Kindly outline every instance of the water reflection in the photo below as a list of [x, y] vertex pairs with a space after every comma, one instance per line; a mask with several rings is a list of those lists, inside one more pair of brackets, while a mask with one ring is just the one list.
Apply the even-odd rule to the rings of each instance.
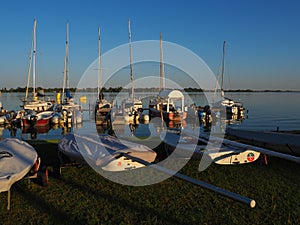
[[[239, 117], [235, 115], [226, 115], [228, 116], [214, 114], [213, 120], [205, 120], [201, 119], [197, 116], [191, 117], [187, 117], [187, 119], [178, 122], [172, 121], [167, 122], [163, 121], [159, 118], [153, 118], [147, 123], [140, 123], [106, 124], [96, 126], [96, 131], [90, 129], [95, 127], [94, 120], [91, 119], [91, 111], [90, 102], [93, 102], [93, 96], [86, 94], [88, 101], [83, 105], [84, 113], [83, 123], [79, 123], [74, 125], [54, 125], [49, 127], [21, 129], [12, 125], [8, 126], [0, 126], [0, 137], [4, 138], [9, 137], [16, 137], [22, 139], [59, 139], [64, 135], [75, 130], [82, 130], [82, 132], [90, 131], [91, 132], [96, 132], [100, 134], [106, 133], [109, 134], [114, 134], [118, 137], [124, 137], [138, 140], [147, 139], [151, 139], [152, 136], [159, 135], [162, 130], [167, 128], [172, 129], [193, 129], [199, 127], [205, 132], [210, 132], [212, 129], [217, 130], [217, 129], [222, 130], [227, 125], [241, 125], [246, 117]], [[203, 94], [199, 93], [193, 93], [192, 96], [196, 105], [202, 105], [207, 102], [200, 102], [203, 98]], [[15, 102], [20, 100], [8, 96], [3, 100], [6, 106], [10, 106], [9, 101]], [[143, 103], [143, 107], [147, 108], [147, 104]], [[116, 97], [113, 94], [111, 98]]]
[[[164, 121], [159, 118], [152, 118], [148, 123], [134, 123], [114, 124], [107, 123], [100, 125], [96, 125], [96, 132], [99, 134], [112, 134], [121, 138], [135, 138], [136, 140], [140, 139], [140, 140], [149, 138], [152, 136], [159, 135], [162, 130], [167, 129], [192, 129], [200, 127], [202, 131], [207, 132], [218, 129], [223, 130], [226, 125], [238, 124], [242, 124], [242, 122], [245, 117], [238, 117], [234, 116], [223, 118], [222, 116], [216, 117], [211, 121], [202, 120], [196, 117], [188, 120], [174, 121]], [[92, 120], [87, 120], [82, 123], [76, 124], [57, 124], [49, 126], [19, 128], [19, 127], [11, 125], [4, 126], [0, 126], [0, 137], [4, 138], [9, 137], [16, 137], [25, 140], [50, 139], [59, 139], [66, 134], [74, 130], [78, 130], [83, 128], [83, 132], [94, 132], [90, 128], [94, 121]]]

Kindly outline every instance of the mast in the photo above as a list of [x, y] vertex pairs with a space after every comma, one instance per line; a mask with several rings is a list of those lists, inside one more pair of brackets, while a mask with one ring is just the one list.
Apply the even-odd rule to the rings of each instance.
[[160, 90], [164, 90], [165, 89], [164, 86], [164, 67], [163, 58], [162, 43], [162, 33], [160, 33]]
[[134, 78], [132, 64], [132, 50], [131, 35], [130, 20], [129, 18], [128, 20], [128, 27], [129, 43], [130, 59], [130, 75], [132, 90], [132, 102], [134, 99]]
[[34, 19], [34, 23], [33, 36], [33, 97], [35, 101], [36, 91], [36, 19]]
[[69, 88], [68, 77], [68, 21], [66, 24], [66, 48], [64, 64], [64, 73], [63, 86], [62, 91], [61, 102], [63, 102], [64, 95], [65, 89], [66, 88], [68, 89]]
[[223, 44], [223, 49], [222, 60], [222, 64], [221, 79], [221, 96], [224, 97], [224, 91], [223, 87], [224, 83], [224, 68], [225, 64], [224, 66], [225, 56], [225, 51], [226, 41], [224, 41]]
[[32, 64], [32, 50], [31, 50], [30, 54], [29, 58], [30, 56], [30, 61], [28, 71], [27, 85], [26, 90], [25, 97], [24, 101], [27, 101], [29, 88], [30, 82], [30, 76]]
[[100, 93], [102, 85], [101, 80], [102, 82], [101, 71], [101, 66], [100, 51], [100, 27], [98, 27], [98, 100], [102, 100], [102, 96], [101, 98]]
[[30, 78], [32, 66], [32, 62], [33, 48], [33, 40], [34, 34], [34, 30], [33, 28], [32, 39], [31, 47], [30, 51], [30, 55], [29, 57], [30, 61], [28, 69], [27, 85], [26, 90], [25, 97], [24, 101], [27, 101], [29, 88], [30, 82]]

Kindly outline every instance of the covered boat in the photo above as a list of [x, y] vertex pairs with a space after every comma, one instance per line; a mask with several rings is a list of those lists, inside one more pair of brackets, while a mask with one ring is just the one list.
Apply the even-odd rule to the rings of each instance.
[[121, 154], [127, 154], [134, 157], [139, 158], [150, 163], [154, 161], [156, 157], [156, 152], [155, 152], [147, 146], [119, 139], [115, 137], [106, 134], [98, 135], [93, 134], [79, 135], [70, 133], [64, 136], [58, 145], [58, 149], [69, 158], [79, 163], [84, 164], [88, 164], [95, 168], [96, 167], [106, 171], [122, 171], [139, 168], [145, 166], [142, 164], [127, 158]]
[[30, 170], [37, 160], [38, 155], [35, 149], [30, 145], [26, 142], [16, 139], [11, 138], [7, 138], [0, 142], [0, 192], [8, 192], [8, 210], [10, 205], [10, 189], [13, 184], [23, 178]]
[[[158, 97], [149, 101], [149, 109], [150, 117], [161, 117], [163, 116], [164, 121], [181, 121], [181, 120], [186, 118], [187, 114], [188, 113], [184, 111], [184, 96], [182, 92], [178, 90], [162, 90], [161, 92], [160, 90]], [[176, 106], [175, 101], [179, 102], [180, 106]]]

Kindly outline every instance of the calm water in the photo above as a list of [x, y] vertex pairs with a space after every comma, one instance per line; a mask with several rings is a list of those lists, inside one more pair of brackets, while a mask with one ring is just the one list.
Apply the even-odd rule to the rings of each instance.
[[239, 126], [241, 129], [264, 130], [276, 130], [278, 126], [280, 130], [300, 130], [300, 93], [296, 92], [291, 93], [287, 92], [274, 92], [272, 93], [263, 92], [259, 93], [236, 93], [227, 96], [242, 102], [248, 111], [247, 118], [243, 120]]
[[[252, 93], [228, 93], [226, 96], [233, 99], [233, 100], [242, 102], [247, 111], [243, 120], [227, 126], [239, 127], [241, 129], [264, 130], [276, 130], [278, 126], [282, 130], [300, 130], [300, 93], [294, 92], [260, 92]], [[21, 99], [24, 97], [24, 93], [3, 93], [0, 99], [4, 108], [10, 110], [20, 110]], [[66, 132], [70, 131], [69, 129], [60, 127], [50, 129], [49, 131], [39, 131], [37, 139], [58, 139]], [[26, 140], [32, 138], [31, 133], [20, 129], [13, 130], [8, 128], [0, 127], [0, 137], [8, 137], [15, 136]], [[71, 129], [76, 129], [85, 132], [96, 130], [96, 127], [91, 119], [91, 112], [87, 111], [84, 111], [84, 119], [83, 123], [73, 127]], [[142, 136], [150, 132], [152, 133], [157, 131], [159, 125], [153, 123], [147, 124], [140, 124], [135, 130], [135, 135], [141, 134]], [[204, 106], [207, 102], [205, 96], [200, 93], [190, 93], [186, 100], [188, 105], [194, 101], [197, 105]], [[97, 97], [95, 93], [88, 93], [84, 94], [80, 93], [80, 94], [75, 95], [75, 100], [79, 103], [79, 97], [85, 95], [87, 98], [87, 102], [81, 103], [83, 108], [87, 110], [90, 106], [90, 103], [94, 103]], [[127, 125], [118, 127], [118, 136], [130, 136], [131, 132], [134, 128]], [[119, 96], [111, 95], [107, 94], [105, 97], [110, 100], [116, 99], [117, 104], [124, 98], [124, 94]], [[154, 94], [146, 93], [136, 93], [136, 95], [142, 98], [150, 96]], [[51, 98], [55, 99], [55, 94], [51, 94]], [[144, 107], [147, 108], [147, 101], [145, 101]], [[193, 127], [193, 124], [188, 124], [187, 127]]]

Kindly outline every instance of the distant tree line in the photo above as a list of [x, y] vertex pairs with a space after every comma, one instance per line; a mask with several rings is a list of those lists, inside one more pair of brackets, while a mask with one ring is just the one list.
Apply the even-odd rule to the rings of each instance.
[[[20, 92], [18, 93], [26, 92], [26, 87], [20, 87], [7, 89], [5, 86], [4, 88], [0, 89], [1, 92], [4, 93], [9, 93]], [[41, 91], [48, 92], [54, 92], [59, 93], [57, 92], [62, 92], [62, 88], [47, 88], [37, 87], [36, 90], [37, 92]], [[85, 88], [76, 90], [78, 89], [76, 88], [70, 88], [68, 89], [72, 92], [80, 91], [81, 92], [97, 92], [97, 88]], [[122, 87], [118, 87], [114, 88], [110, 87], [111, 88], [105, 88], [106, 87], [102, 88], [103, 93], [104, 92], [120, 92], [122, 89]], [[33, 92], [33, 88], [28, 88], [28, 92], [30, 93]]]
[[[233, 89], [229, 90], [223, 90], [226, 92], [294, 92], [296, 91], [286, 90], [261, 90], [241, 89]], [[104, 87], [100, 90], [105, 93], [114, 92], [119, 93], [117, 92], [126, 91], [130, 91], [131, 89], [130, 88], [114, 87], [110, 87], [108, 88]], [[7, 89], [5, 86], [4, 88], [0, 89], [1, 93], [9, 93], [20, 92], [18, 93], [26, 92], [26, 87], [20, 87]], [[80, 89], [74, 88], [70, 88], [68, 89], [72, 92], [97, 92], [97, 88], [84, 88]], [[62, 92], [62, 88], [47, 88], [37, 87], [36, 89], [39, 93], [39, 91], [50, 92], [54, 92], [59, 93], [57, 92]], [[193, 88], [190, 87], [182, 89], [186, 92], [201, 92], [205, 91], [209, 92], [213, 92], [215, 90], [204, 90], [200, 88]], [[137, 92], [159, 92], [159, 88], [135, 88], [136, 93]], [[28, 92], [30, 93], [33, 92], [33, 88], [29, 88]]]

